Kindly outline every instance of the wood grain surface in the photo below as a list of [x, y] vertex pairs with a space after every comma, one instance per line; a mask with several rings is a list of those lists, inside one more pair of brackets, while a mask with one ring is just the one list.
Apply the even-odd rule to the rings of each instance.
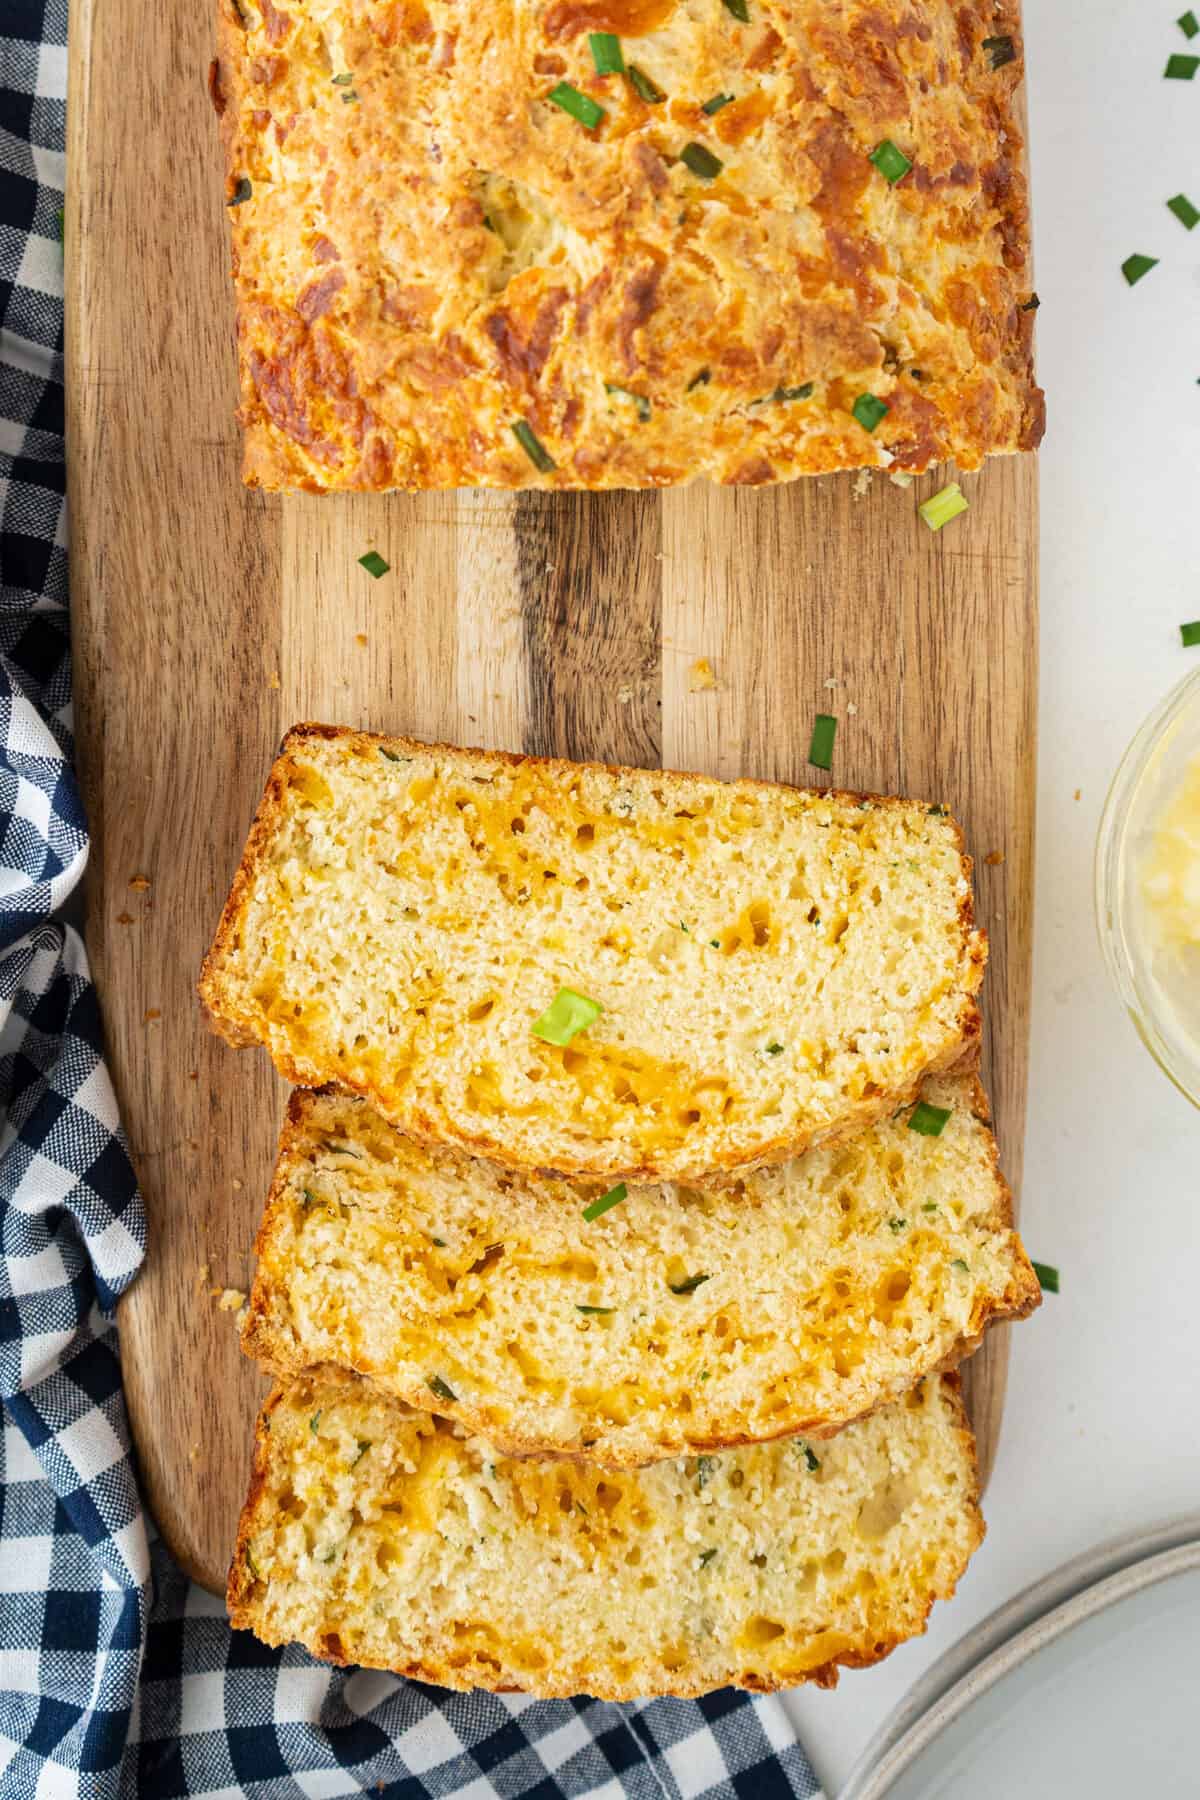
[[[260, 1377], [238, 1354], [233, 1314], [218, 1309], [210, 1289], [244, 1288], [285, 1094], [263, 1055], [230, 1051], [207, 1032], [193, 984], [273, 752], [289, 724], [310, 718], [494, 746], [807, 782], [809, 729], [818, 710], [837, 714], [836, 782], [946, 801], [962, 819], [978, 859], [978, 914], [992, 935], [985, 1053], [1007, 1171], [1015, 1187], [1021, 1168], [1029, 1000], [1036, 667], [1036, 470], [1032, 460], [999, 462], [965, 483], [973, 511], [936, 538], [917, 518], [916, 502], [938, 484], [831, 479], [770, 491], [695, 489], [647, 495], [268, 498], [241, 489], [222, 173], [203, 80], [211, 49], [210, 7], [168, 3], [151, 18], [129, 0], [78, 0], [72, 11], [67, 249], [71, 547], [80, 756], [93, 834], [87, 930], [120, 1101], [150, 1219], [148, 1264], [119, 1310], [125, 1382], [145, 1490], [170, 1547], [206, 1586], [222, 1587], [244, 1485]], [[1005, 1392], [1006, 1339], [996, 1333], [969, 1367], [970, 1398], [986, 1468], [994, 1450]], [[376, 582], [356, 562], [371, 547], [392, 565]], [[717, 687], [693, 692], [693, 665], [710, 658]]]

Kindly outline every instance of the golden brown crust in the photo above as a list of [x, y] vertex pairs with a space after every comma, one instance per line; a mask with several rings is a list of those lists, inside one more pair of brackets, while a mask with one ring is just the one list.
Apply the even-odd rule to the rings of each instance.
[[[1024, 74], [1018, 8], [1012, 0], [751, 0], [745, 24], [724, 8], [686, 9], [675, 0], [554, 0], [463, 9], [452, 0], [372, 0], [317, 10], [309, 0], [220, 0], [218, 54], [210, 83], [225, 153], [231, 210], [246, 481], [265, 488], [655, 487], [706, 476], [740, 486], [887, 462], [915, 471], [951, 457], [971, 469], [991, 453], [1035, 448], [1043, 431], [1043, 400], [1032, 373], [1028, 197], [1016, 98]], [[666, 94], [648, 104], [627, 76], [595, 74], [587, 30], [617, 32], [626, 58]], [[562, 80], [604, 108], [601, 126], [588, 130], [546, 99]], [[868, 158], [883, 140], [895, 142], [914, 166], [894, 187]], [[862, 393], [891, 407], [872, 433], [851, 412]], [[512, 434], [524, 420], [555, 465], [539, 469]], [[696, 144], [724, 166], [707, 180], [680, 153]], [[984, 39], [1012, 36], [1014, 59], [994, 69]], [[722, 93], [733, 99], [709, 114], [701, 103]]]
[[[263, 1642], [278, 1646], [291, 1640], [272, 1631], [255, 1599], [261, 1583], [250, 1556], [260, 1500], [268, 1484], [270, 1423], [273, 1412], [289, 1398], [286, 1385], [275, 1386], [257, 1420], [249, 1491], [240, 1519], [227, 1585], [226, 1599], [232, 1627], [253, 1631]], [[946, 1589], [926, 1594], [917, 1623], [905, 1631], [878, 1638], [867, 1650], [849, 1648], [798, 1676], [794, 1670], [777, 1682], [748, 1673], [734, 1676], [728, 1684], [763, 1694], [802, 1682], [824, 1688], [837, 1687], [841, 1669], [874, 1667], [902, 1643], [924, 1634], [935, 1599], [952, 1599], [960, 1575]], [[431, 1658], [390, 1668], [396, 1675], [460, 1691], [535, 1692], [541, 1698], [571, 1698], [580, 1688], [548, 1671], [528, 1691], [497, 1683], [495, 1664], [457, 1654], [453, 1665]], [[683, 1679], [679, 1670], [641, 1666], [634, 1681], [616, 1681], [606, 1669], [595, 1667], [586, 1690], [594, 1697], [618, 1702], [653, 1696], [695, 1698], [712, 1689], [710, 1683]], [[954, 1428], [971, 1477], [960, 1504], [969, 1524], [969, 1543], [962, 1567], [981, 1545], [987, 1530], [980, 1509], [980, 1483], [976, 1445], [963, 1402], [960, 1377], [952, 1373], [937, 1377], [954, 1413]], [[336, 1632], [318, 1632], [306, 1646], [312, 1654], [335, 1665], [388, 1666], [371, 1662], [357, 1645], [351, 1653]], [[334, 1371], [334, 1379], [344, 1387], [355, 1379]], [[325, 1372], [317, 1369], [304, 1378], [319, 1384]]]
[[[551, 777], [595, 770], [614, 777], [644, 776], [647, 771], [616, 764], [572, 762], [514, 752], [422, 742], [404, 735], [369, 732], [305, 721], [288, 730], [270, 774], [198, 983], [198, 993], [215, 1031], [237, 1049], [260, 1042], [260, 1035], [228, 989], [223, 966], [237, 948], [240, 927], [256, 872], [284, 817], [290, 754], [310, 740], [341, 743], [349, 752], [381, 746], [400, 754], [448, 754], [465, 761], [540, 769]], [[958, 1017], [939, 1050], [905, 1086], [850, 1104], [835, 1127], [802, 1135], [784, 1134], [765, 1140], [750, 1159], [736, 1152], [713, 1152], [701, 1167], [672, 1169], [677, 1178], [716, 1180], [780, 1162], [815, 1146], [838, 1142], [914, 1099], [925, 1077], [949, 1072], [978, 1054], [983, 1023], [975, 996], [982, 985], [988, 954], [987, 932], [976, 926], [971, 878], [973, 868], [958, 821], [946, 814], [961, 859], [964, 884], [957, 914], [967, 961], [958, 978], [962, 999]], [[416, 1140], [431, 1146], [448, 1145], [524, 1172], [573, 1176], [596, 1172], [588, 1159], [563, 1157], [551, 1170], [490, 1133], [469, 1131], [443, 1110], [436, 1118], [414, 1107], [393, 1122]], [[270, 1052], [280, 1073], [295, 1086], [317, 1088], [329, 1081], [329, 1069], [274, 1044]], [[868, 803], [881, 809], [903, 809], [913, 803], [905, 798], [841, 789], [821, 790], [821, 798], [836, 803]], [[665, 1170], [652, 1164], [613, 1164], [604, 1171], [614, 1180], [645, 1181], [661, 1178]], [[373, 1087], [341, 1073], [338, 1084], [386, 1110], [384, 1099]], [[726, 785], [734, 789], [776, 791], [790, 784], [743, 778]], [[653, 772], [663, 783], [703, 777], [666, 769]]]

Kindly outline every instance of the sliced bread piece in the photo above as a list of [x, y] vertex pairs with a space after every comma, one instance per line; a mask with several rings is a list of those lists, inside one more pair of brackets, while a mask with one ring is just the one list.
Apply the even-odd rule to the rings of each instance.
[[636, 1187], [591, 1220], [602, 1184], [515, 1175], [452, 1150], [431, 1151], [398, 1133], [362, 1101], [333, 1091], [293, 1095], [263, 1226], [243, 1346], [279, 1374], [327, 1363], [366, 1374], [414, 1407], [446, 1413], [512, 1454], [576, 1455], [614, 1468], [792, 1434], [823, 1435], [905, 1392], [917, 1379], [973, 1350], [988, 1320], [1032, 1311], [1041, 1290], [1015, 1232], [982, 1090], [973, 1075], [927, 1081], [917, 1125], [949, 1113], [939, 1136], [915, 1131], [911, 1107], [852, 1138], [720, 1188]]
[[231, 1620], [273, 1645], [297, 1641], [322, 1658], [388, 1669], [443, 1686], [624, 1699], [655, 1694], [693, 1695], [728, 1685], [768, 1691], [808, 1680], [833, 1686], [840, 1665], [864, 1667], [923, 1629], [933, 1600], [948, 1597], [982, 1536], [974, 1447], [954, 1377], [937, 1377], [824, 1446], [776, 1445], [611, 1474], [577, 1463], [501, 1459], [486, 1444], [351, 1379], [318, 1370], [274, 1391], [259, 1422], [253, 1473], [227, 1589]]
[[301, 725], [290, 733], [274, 768], [200, 984], [215, 1025], [234, 1043], [264, 1043], [283, 1073], [305, 1087], [334, 1082], [362, 1094], [404, 1131], [522, 1168], [680, 1179], [781, 1159], [888, 1112], [930, 1071], [951, 1067], [976, 1039], [985, 939], [974, 929], [969, 869], [958, 827], [938, 806], [459, 750], [326, 727]]

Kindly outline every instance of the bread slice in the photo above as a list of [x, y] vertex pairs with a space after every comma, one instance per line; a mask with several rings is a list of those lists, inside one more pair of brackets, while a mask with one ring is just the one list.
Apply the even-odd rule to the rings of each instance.
[[325, 1363], [366, 1374], [413, 1407], [446, 1413], [511, 1454], [575, 1455], [614, 1468], [794, 1434], [824, 1435], [906, 1391], [917, 1379], [974, 1349], [988, 1320], [1032, 1311], [1040, 1286], [1011, 1225], [1011, 1207], [977, 1079], [961, 1075], [927, 1081], [922, 1101], [951, 1112], [939, 1137], [910, 1130], [911, 1108], [855, 1137], [722, 1188], [642, 1187], [592, 1221], [581, 1216], [602, 1185], [513, 1175], [452, 1150], [431, 1151], [398, 1134], [361, 1100], [334, 1092], [293, 1095], [258, 1247], [258, 1265], [242, 1340], [247, 1352], [282, 1374]]
[[933, 1600], [948, 1597], [983, 1534], [974, 1448], [954, 1377], [938, 1377], [816, 1451], [798, 1442], [608, 1474], [579, 1463], [501, 1459], [480, 1440], [464, 1440], [450, 1423], [409, 1409], [367, 1385], [317, 1371], [275, 1390], [260, 1417], [252, 1478], [227, 1589], [231, 1621], [274, 1645], [296, 1641], [323, 1658], [378, 1667], [451, 1688], [519, 1689], [543, 1696], [586, 1694], [617, 1700], [656, 1694], [694, 1695], [729, 1684], [764, 1691], [808, 1681], [834, 1686], [839, 1666], [868, 1666], [923, 1629]]
[[[985, 941], [973, 928], [969, 868], [958, 829], [941, 807], [453, 749], [313, 725], [291, 731], [276, 762], [202, 978], [200, 991], [218, 1028], [234, 1043], [265, 1043], [283, 1074], [305, 1087], [334, 1082], [362, 1094], [402, 1130], [522, 1168], [677, 1180], [775, 1160], [890, 1111], [928, 1072], [953, 1065], [976, 1038]], [[547, 1042], [532, 1029], [565, 987], [604, 1009], [567, 1043]]]

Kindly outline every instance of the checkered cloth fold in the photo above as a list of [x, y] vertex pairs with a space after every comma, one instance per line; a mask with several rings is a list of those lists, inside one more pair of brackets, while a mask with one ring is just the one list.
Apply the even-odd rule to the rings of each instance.
[[374, 1672], [329, 1670], [298, 1650], [273, 1651], [229, 1627], [223, 1604], [186, 1581], [142, 1513], [130, 1451], [113, 1308], [144, 1257], [146, 1224], [103, 1060], [97, 1003], [79, 934], [56, 918], [82, 877], [89, 842], [71, 757], [62, 374], [62, 219], [67, 21], [64, 0], [6, 0], [0, 27], [0, 1128], [0, 1791], [16, 1800], [74, 1795], [103, 1800], [133, 1795], [287, 1800], [377, 1792], [396, 1797], [685, 1800], [700, 1796], [784, 1800], [816, 1795], [816, 1782], [778, 1702], [724, 1692], [694, 1703], [659, 1700], [624, 1706], [447, 1693]]

